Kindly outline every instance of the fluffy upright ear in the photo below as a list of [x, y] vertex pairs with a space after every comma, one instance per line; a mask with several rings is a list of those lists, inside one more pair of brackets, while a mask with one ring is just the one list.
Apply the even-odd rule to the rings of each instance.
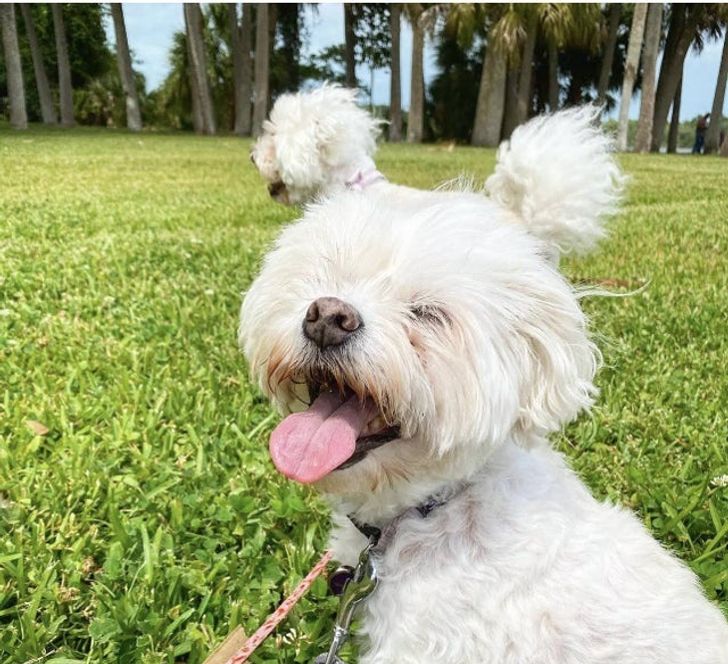
[[495, 171], [487, 180], [486, 187], [492, 199], [513, 212], [532, 234], [546, 242], [556, 256], [567, 252], [586, 253], [593, 250], [606, 231], [606, 220], [617, 211], [626, 179], [614, 157], [611, 137], [600, 128], [601, 109], [587, 105], [537, 117], [516, 129], [510, 139], [499, 146]]
[[551, 283], [534, 284], [532, 293], [525, 294], [531, 302], [529, 317], [518, 322], [517, 333], [523, 347], [520, 410], [517, 428], [524, 433], [545, 434], [559, 429], [582, 411], [590, 407], [597, 392], [592, 380], [600, 363], [600, 353], [588, 336], [586, 319], [570, 286], [560, 276], [555, 275]]

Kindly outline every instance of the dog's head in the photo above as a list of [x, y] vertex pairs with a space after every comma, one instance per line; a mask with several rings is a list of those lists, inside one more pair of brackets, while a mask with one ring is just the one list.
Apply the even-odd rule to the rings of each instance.
[[462, 193], [443, 198], [414, 214], [403, 215], [383, 196], [345, 192], [307, 210], [302, 220], [283, 231], [243, 303], [240, 339], [255, 377], [283, 413], [298, 413], [286, 418], [271, 438], [271, 452], [278, 469], [301, 482], [315, 482], [326, 492], [358, 496], [384, 488], [465, 477], [482, 466], [490, 453], [508, 438], [524, 443], [557, 429], [591, 403], [598, 355], [586, 332], [586, 322], [573, 290], [543, 254], [543, 246], [521, 227], [503, 219], [498, 207], [479, 195]]
[[263, 125], [263, 133], [252, 148], [251, 159], [267, 183], [270, 195], [279, 202], [290, 205], [302, 203], [343, 184], [353, 171], [374, 154], [381, 123], [356, 105], [356, 91], [332, 85], [325, 85], [313, 91], [282, 95], [274, 105], [269, 118]]

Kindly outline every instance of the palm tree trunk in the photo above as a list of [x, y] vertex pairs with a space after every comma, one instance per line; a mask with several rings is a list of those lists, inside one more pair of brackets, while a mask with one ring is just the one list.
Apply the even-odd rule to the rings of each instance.
[[13, 3], [0, 4], [0, 22], [2, 30], [2, 37], [10, 110], [10, 122], [12, 127], [16, 129], [27, 129], [27, 117], [21, 59], [17, 35], [17, 27]]
[[474, 125], [471, 143], [476, 146], [485, 146], [494, 147], [499, 144], [505, 104], [506, 80], [506, 62], [505, 55], [491, 42], [486, 49], [478, 95]]
[[242, 55], [242, 63], [241, 98], [245, 100], [244, 111], [242, 115], [242, 124], [240, 128], [240, 134], [247, 136], [251, 134], [251, 103], [253, 88], [253, 65], [251, 52], [252, 41], [253, 12], [251, 3], [242, 3], [242, 22], [240, 36], [240, 48]]
[[246, 106], [245, 102], [242, 97], [242, 57], [240, 28], [238, 17], [237, 3], [227, 3], [227, 8], [229, 28], [231, 37], [231, 46], [233, 65], [233, 95], [234, 99], [233, 110], [233, 130], [236, 135], [243, 135], [241, 132], [241, 126], [243, 122], [243, 116]]
[[346, 87], [354, 88], [357, 87], [357, 81], [355, 69], [355, 51], [356, 41], [354, 8], [352, 3], [344, 2], [344, 9], [345, 45], [345, 83]]
[[668, 139], [667, 151], [669, 154], [673, 154], [677, 152], [677, 146], [679, 134], [679, 122], [681, 103], [682, 81], [682, 76], [673, 100], [671, 121], [669, 130]]
[[199, 78], [195, 70], [195, 61], [187, 14], [187, 9], [183, 6], [183, 10], [185, 19], [185, 38], [187, 49], [188, 71], [191, 101], [191, 106], [193, 126], [195, 133], [202, 134], [205, 130], [203, 117], [200, 100], [199, 82]]
[[127, 128], [132, 131], [140, 131], [142, 127], [139, 99], [133, 72], [127, 36], [122, 7], [121, 3], [111, 3], [111, 11], [115, 30], [117, 59], [121, 79], [126, 101]]
[[509, 67], [506, 74], [504, 112], [501, 133], [501, 140], [505, 140], [509, 139], [513, 131], [518, 124], [516, 119], [518, 96], [518, 79], [519, 73], [517, 69]]
[[243, 3], [243, 25], [239, 23], [237, 13], [237, 3], [230, 3], [227, 5], [230, 25], [233, 56], [234, 84], [234, 133], [239, 136], [245, 136], [250, 134], [251, 117], [250, 113], [251, 79], [251, 66], [250, 47], [251, 35], [249, 6]]
[[57, 124], [58, 120], [54, 107], [49, 83], [43, 62], [42, 53], [36, 32], [30, 4], [24, 3], [19, 3], [23, 17], [31, 53], [37, 89], [41, 110], [42, 119], [44, 124], [53, 125]]
[[185, 3], [184, 7], [185, 21], [190, 62], [190, 74], [194, 82], [192, 86], [193, 96], [197, 94], [201, 133], [212, 135], [216, 132], [213, 103], [207, 71], [201, 9], [199, 3]]
[[627, 135], [629, 119], [629, 114], [634, 85], [639, 64], [648, 4], [635, 3], [634, 12], [630, 33], [622, 92], [618, 126], [617, 149], [624, 152], [627, 148]]
[[[685, 14], [684, 5], [675, 3], [671, 5], [669, 10], [670, 14], [669, 23], [663, 53], [662, 62], [658, 79], [656, 94], [656, 109], [661, 104], [665, 94], [665, 74], [668, 68], [666, 63], [674, 59], [678, 40], [684, 29], [685, 19]], [[653, 135], [654, 133], [654, 118], [653, 120]]]
[[401, 90], [400, 47], [401, 6], [395, 3], [391, 5], [390, 16], [391, 48], [391, 73], [390, 96], [390, 115], [389, 138], [390, 142], [396, 142], [401, 141], [402, 135]]
[[659, 3], [650, 3], [648, 7], [648, 13], [646, 21], [644, 41], [642, 91], [641, 95], [640, 112], [635, 140], [635, 152], [646, 153], [650, 151], [652, 134], [652, 127], [654, 112], [656, 77], [656, 66], [662, 28], [662, 17], [663, 5]]
[[724, 43], [711, 113], [711, 120], [706, 132], [704, 149], [704, 153], [715, 153], [719, 150], [720, 131], [722, 123], [722, 113], [728, 76], [728, 33], [724, 38]]
[[51, 4], [53, 20], [57, 55], [60, 99], [60, 115], [62, 127], [72, 127], [75, 123], [74, 117], [73, 94], [70, 64], [61, 4]]
[[516, 117], [518, 102], [518, 70], [508, 66], [506, 73], [506, 85], [505, 102], [503, 108], [503, 123], [501, 127], [501, 141], [508, 140], [518, 124]]
[[598, 83], [597, 94], [597, 102], [600, 106], [605, 103], [607, 91], [609, 87], [609, 83], [613, 66], [622, 9], [621, 3], [609, 4], [608, 19], [608, 29]]
[[196, 133], [200, 134], [204, 133], [204, 122], [200, 102], [200, 95], [198, 85], [198, 76], [194, 73], [192, 63], [193, 59], [192, 54], [192, 47], [190, 43], [189, 37], [187, 33], [185, 38], [187, 49], [188, 75], [189, 79], [191, 104], [191, 109], [193, 128]]
[[725, 138], [724, 139], [719, 153], [721, 157], [728, 157], [728, 133], [727, 133]]
[[558, 49], [556, 44], [553, 40], [549, 40], [548, 45], [548, 96], [549, 110], [553, 113], [558, 109], [559, 95], [558, 66]]
[[[279, 6], [275, 3], [269, 3], [268, 8], [268, 32], [269, 36], [268, 40], [269, 44], [268, 61], [269, 65], [268, 66], [270, 73], [270, 63], [272, 59], [275, 46]], [[270, 74], [269, 72], [268, 94], [268, 99], [266, 103], [266, 108], [270, 109], [272, 105], [272, 92], [270, 88]]]
[[259, 136], [262, 130], [262, 125], [266, 117], [269, 93], [269, 67], [270, 51], [269, 8], [267, 3], [259, 3], [257, 7], [256, 30], [255, 71], [255, 87], [252, 129], [253, 136]]
[[653, 131], [651, 148], [652, 152], [659, 152], [663, 138], [671, 103], [682, 75], [684, 61], [688, 50], [694, 38], [696, 29], [706, 10], [704, 4], [684, 5], [680, 3], [671, 3], [671, 10], [673, 14], [661, 66], [655, 102], [655, 113], [653, 123]]
[[521, 65], [518, 83], [518, 92], [516, 117], [517, 125], [524, 123], [529, 117], [531, 112], [533, 60], [538, 30], [538, 22], [532, 21], [528, 27], [521, 60]]
[[421, 24], [421, 11], [414, 16], [412, 23], [413, 36], [412, 57], [412, 70], [411, 83], [410, 106], [408, 118], [407, 142], [421, 143], [423, 137], [424, 121], [424, 81], [423, 66], [424, 44], [424, 30]]

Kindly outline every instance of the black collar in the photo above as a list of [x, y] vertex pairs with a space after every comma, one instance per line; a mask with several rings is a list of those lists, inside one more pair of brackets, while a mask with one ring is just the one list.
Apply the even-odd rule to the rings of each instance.
[[467, 485], [462, 483], [431, 495], [423, 502], [411, 508], [406, 509], [382, 528], [360, 521], [351, 514], [347, 515], [352, 524], [368, 539], [371, 548], [381, 550], [391, 538], [398, 523], [413, 512], [417, 513], [424, 520], [436, 509], [448, 503], [451, 499], [460, 494]]

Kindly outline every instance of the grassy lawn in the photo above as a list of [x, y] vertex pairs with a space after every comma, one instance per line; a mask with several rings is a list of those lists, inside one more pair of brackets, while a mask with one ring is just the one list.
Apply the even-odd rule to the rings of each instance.
[[[317, 559], [326, 539], [326, 512], [309, 491], [280, 479], [267, 458], [267, 437], [276, 420], [249, 380], [235, 340], [241, 293], [252, 280], [265, 247], [294, 212], [270, 202], [248, 158], [248, 143], [232, 138], [128, 134], [93, 130], [16, 133], [0, 128], [0, 662], [199, 662], [237, 624], [252, 632]], [[728, 354], [728, 161], [705, 157], [626, 156], [622, 163], [633, 176], [629, 201], [600, 252], [589, 258], [566, 261], [565, 270], [576, 282], [598, 282], [619, 293], [650, 283], [643, 294], [628, 298], [591, 298], [585, 301], [606, 360], [598, 380], [603, 392], [595, 411], [569, 428], [558, 442], [596, 494], [635, 509], [652, 532], [698, 573], [708, 594], [728, 610], [728, 489], [716, 478], [728, 472], [725, 365]], [[458, 148], [383, 146], [380, 167], [394, 181], [427, 188], [464, 171], [484, 178], [493, 167], [494, 151]], [[321, 581], [253, 660], [257, 662], [308, 662], [325, 648], [334, 605]]]

